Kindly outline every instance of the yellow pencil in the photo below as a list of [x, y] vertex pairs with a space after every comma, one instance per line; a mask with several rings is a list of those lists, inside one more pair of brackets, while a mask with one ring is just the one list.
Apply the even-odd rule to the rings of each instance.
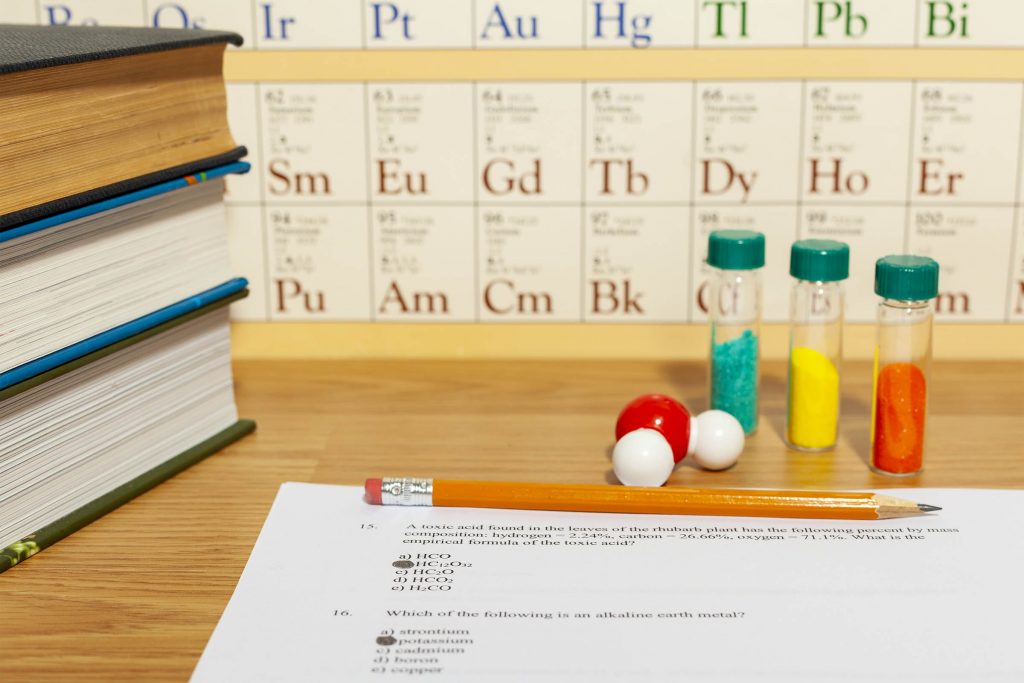
[[443, 480], [423, 478], [380, 478], [365, 480], [365, 498], [370, 504], [594, 512], [727, 516], [876, 520], [924, 514], [941, 508], [880, 494], [866, 493], [810, 491], [628, 487], [623, 486]]

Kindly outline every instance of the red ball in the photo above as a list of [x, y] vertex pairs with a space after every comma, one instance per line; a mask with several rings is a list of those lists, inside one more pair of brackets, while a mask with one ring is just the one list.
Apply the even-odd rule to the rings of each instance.
[[616, 441], [626, 434], [637, 429], [644, 428], [654, 429], [661, 433], [668, 442], [672, 450], [674, 459], [677, 463], [685, 457], [688, 451], [690, 432], [690, 414], [681, 403], [670, 397], [658, 394], [651, 394], [638, 397], [625, 406], [618, 418], [616, 425]]

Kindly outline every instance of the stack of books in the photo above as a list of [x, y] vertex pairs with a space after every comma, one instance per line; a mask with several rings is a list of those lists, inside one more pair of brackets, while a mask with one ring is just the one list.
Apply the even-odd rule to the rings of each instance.
[[222, 62], [227, 43], [241, 43], [241, 37], [225, 32], [89, 27], [0, 26], [0, 323], [0, 572], [5, 570], [249, 432], [255, 424], [237, 418], [230, 362], [228, 304], [247, 295], [247, 282], [230, 272], [223, 194], [226, 176], [249, 170], [228, 129]]

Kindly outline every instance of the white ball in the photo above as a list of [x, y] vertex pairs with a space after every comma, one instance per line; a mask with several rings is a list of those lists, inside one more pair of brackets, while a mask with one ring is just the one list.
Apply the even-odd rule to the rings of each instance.
[[691, 429], [697, 428], [696, 447], [692, 455], [697, 464], [709, 470], [722, 470], [734, 465], [742, 452], [745, 442], [745, 434], [738, 420], [730, 414], [720, 410], [709, 410], [697, 416], [695, 424], [691, 423]]
[[670, 476], [675, 465], [672, 450], [668, 442], [660, 432], [652, 429], [640, 428], [626, 434], [615, 444], [612, 456], [613, 470], [621, 483], [628, 486], [638, 486], [655, 487], [663, 485]]

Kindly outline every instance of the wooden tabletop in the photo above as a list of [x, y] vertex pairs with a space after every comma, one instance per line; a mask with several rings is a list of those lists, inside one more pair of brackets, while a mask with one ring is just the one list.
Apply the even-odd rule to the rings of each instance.
[[[0, 576], [0, 603], [5, 622], [0, 637], [0, 663], [5, 681], [182, 681], [188, 678], [232, 592], [280, 484], [286, 480], [360, 484], [366, 476], [397, 475], [598, 483], [612, 481], [609, 460], [616, 414], [627, 401], [640, 393], [661, 392], [677, 396], [694, 411], [705, 409], [705, 369], [699, 364], [639, 362], [372, 362], [248, 361], [235, 364], [240, 415], [258, 420], [257, 432]], [[670, 481], [687, 485], [874, 489], [891, 486], [1024, 488], [1024, 363], [939, 363], [933, 368], [925, 473], [909, 479], [878, 476], [866, 469], [871, 368], [863, 363], [845, 367], [840, 445], [834, 453], [813, 455], [786, 451], [780, 439], [785, 406], [785, 367], [781, 364], [764, 364], [761, 422], [738, 465], [725, 473], [702, 472], [684, 463]], [[275, 628], [274, 614], [267, 614], [267, 628]]]

